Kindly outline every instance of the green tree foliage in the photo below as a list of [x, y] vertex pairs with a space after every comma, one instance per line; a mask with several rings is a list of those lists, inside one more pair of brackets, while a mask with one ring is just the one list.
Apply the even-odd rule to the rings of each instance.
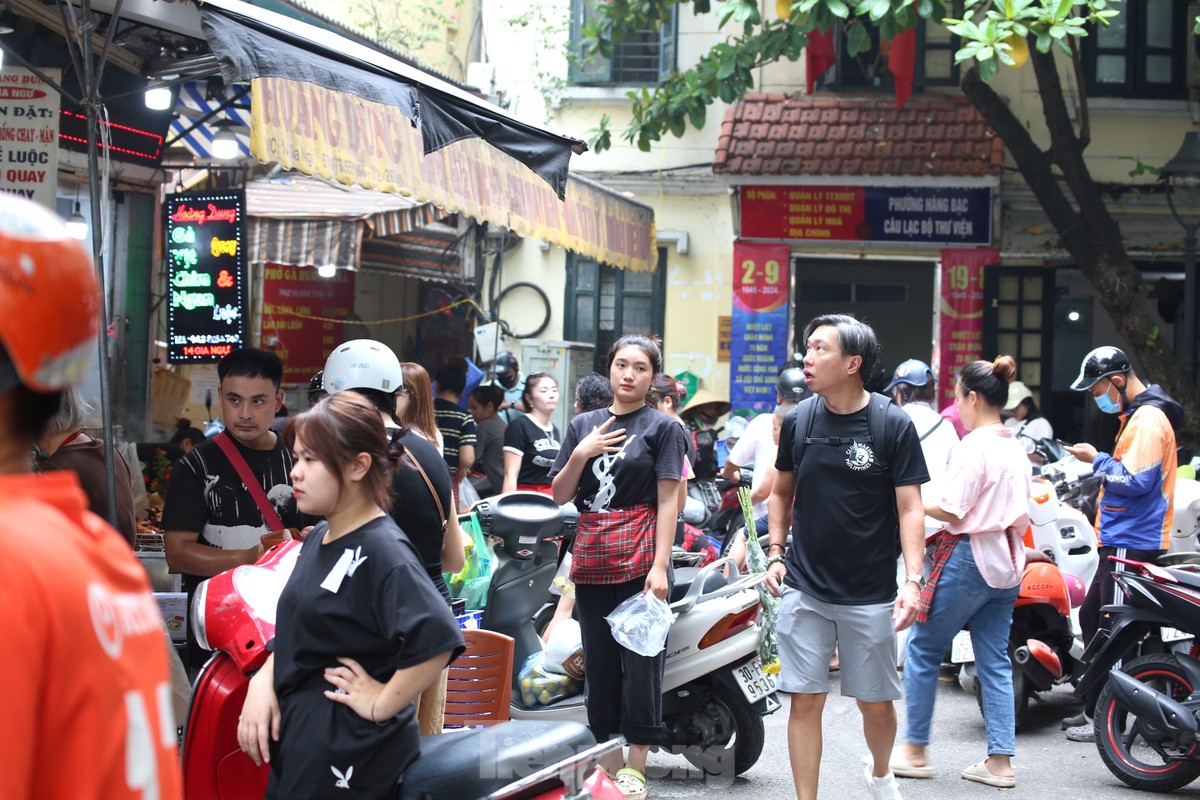
[[[1035, 47], [1044, 54], [1056, 46], [1070, 58], [1074, 40], [1085, 35], [1088, 23], [1104, 24], [1118, 13], [1107, 0], [966, 0], [961, 18], [949, 18], [944, 0], [780, 0], [780, 10], [787, 9], [787, 18], [764, 19], [757, 0], [730, 0], [714, 3], [709, 0], [608, 0], [598, 5], [596, 16], [583, 32], [589, 52], [611, 58], [614, 43], [641, 29], [670, 20], [672, 6], [691, 4], [696, 13], [715, 13], [721, 30], [729, 32], [725, 40], [704, 55], [692, 69], [677, 72], [657, 88], [629, 92], [634, 119], [622, 136], [645, 152], [666, 133], [682, 136], [689, 124], [697, 129], [705, 124], [707, 107], [717, 99], [731, 104], [753, 87], [753, 70], [782, 59], [797, 60], [804, 52], [810, 32], [830, 30], [840, 23], [864, 18], [878, 27], [882, 36], [889, 38], [915, 25], [918, 17], [947, 26], [962, 42], [955, 61], [975, 63], [982, 80], [989, 81], [1001, 64], [1015, 65], [1014, 50], [1023, 46], [1025, 37], [1034, 37]], [[846, 25], [846, 47], [853, 56], [870, 46], [864, 25]], [[593, 148], [600, 152], [612, 143], [606, 124], [594, 131]]]

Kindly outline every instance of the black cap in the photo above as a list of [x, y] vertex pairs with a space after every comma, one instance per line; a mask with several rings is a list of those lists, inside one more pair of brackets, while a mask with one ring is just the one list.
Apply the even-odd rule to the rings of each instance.
[[496, 356], [492, 368], [493, 373], [503, 373], [518, 368], [518, 362], [515, 356], [509, 351], [501, 351]]
[[1076, 380], [1071, 384], [1071, 389], [1077, 391], [1087, 391], [1098, 381], [1103, 378], [1118, 374], [1124, 374], [1131, 371], [1131, 365], [1126, 355], [1121, 349], [1110, 346], [1102, 346], [1091, 351], [1083, 360], [1080, 373]]
[[315, 373], [310, 379], [308, 386], [308, 393], [312, 393], [324, 391], [323, 378], [323, 370], [322, 370]]

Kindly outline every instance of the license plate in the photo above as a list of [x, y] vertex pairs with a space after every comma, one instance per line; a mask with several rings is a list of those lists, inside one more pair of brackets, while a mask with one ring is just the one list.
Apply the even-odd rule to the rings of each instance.
[[1165, 626], [1161, 628], [1160, 635], [1163, 642], [1168, 643], [1180, 641], [1193, 638], [1191, 634], [1175, 628]]
[[974, 662], [975, 658], [974, 655], [972, 642], [968, 631], [961, 631], [957, 633], [952, 642], [951, 649], [951, 662], [957, 664]]
[[776, 681], [774, 676], [763, 671], [760, 657], [756, 656], [751, 660], [733, 669], [732, 673], [748, 702], [753, 703], [775, 692], [776, 688]]

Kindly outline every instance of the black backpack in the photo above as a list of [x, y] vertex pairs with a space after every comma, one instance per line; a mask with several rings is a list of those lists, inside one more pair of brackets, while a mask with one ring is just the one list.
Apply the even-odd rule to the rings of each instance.
[[[793, 470], [798, 468], [806, 447], [811, 444], [827, 444], [834, 445], [851, 444], [858, 440], [846, 437], [826, 437], [812, 438], [811, 434], [814, 421], [818, 412], [824, 409], [823, 398], [817, 394], [799, 403], [792, 413], [796, 415], [796, 436], [793, 446]], [[868, 414], [869, 436], [865, 443], [872, 444], [876, 459], [883, 470], [887, 471], [889, 467], [886, 455], [888, 448], [885, 434], [888, 409], [892, 404], [891, 398], [879, 393], [871, 393], [868, 405]]]

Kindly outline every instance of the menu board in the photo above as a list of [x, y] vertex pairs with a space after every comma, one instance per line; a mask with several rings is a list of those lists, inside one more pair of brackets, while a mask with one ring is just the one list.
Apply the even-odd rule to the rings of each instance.
[[168, 313], [168, 361], [172, 363], [205, 363], [218, 361], [233, 350], [245, 345], [246, 296], [243, 245], [245, 227], [244, 196], [240, 191], [167, 195], [165, 244], [168, 269], [167, 303]]
[[[25, 68], [7, 67], [0, 71], [0, 191], [32, 199], [53, 210], [56, 206], [58, 147], [59, 94], [39, 77]], [[59, 80], [59, 69], [43, 69], [48, 78]]]
[[340, 268], [332, 278], [322, 278], [315, 267], [291, 266], [267, 263], [264, 267], [261, 327], [263, 340], [284, 362], [283, 384], [307, 383], [316, 372], [323, 369], [328, 354], [343, 341], [343, 323], [355, 310], [355, 271]]

